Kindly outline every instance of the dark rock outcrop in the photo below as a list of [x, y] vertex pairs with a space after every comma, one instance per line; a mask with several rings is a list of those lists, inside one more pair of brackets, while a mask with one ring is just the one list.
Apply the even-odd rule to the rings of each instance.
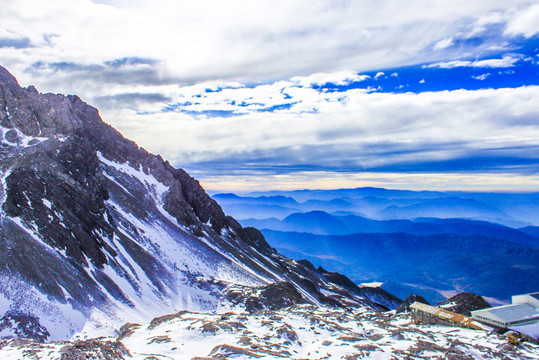
[[46, 328], [40, 324], [39, 319], [30, 315], [19, 314], [11, 311], [9, 311], [0, 318], [0, 333], [5, 329], [11, 329], [14, 333], [15, 336], [22, 338], [33, 339], [41, 342], [47, 340], [50, 335]]
[[306, 302], [296, 288], [290, 282], [278, 282], [257, 288], [247, 289], [236, 289], [229, 291], [228, 298], [235, 304], [244, 304], [247, 311], [251, 312], [255, 312], [263, 310], [275, 310]]
[[391, 310], [398, 306], [403, 301], [386, 291], [380, 287], [361, 287], [357, 285], [347, 277], [345, 275], [335, 272], [330, 272], [320, 267], [316, 271], [323, 275], [325, 279], [332, 283], [340, 286], [352, 293], [369, 300], [378, 306], [378, 310], [384, 311]]
[[471, 316], [471, 311], [483, 309], [492, 307], [492, 306], [479, 295], [471, 293], [466, 292], [464, 293], [460, 293], [443, 301], [435, 305], [446, 310], [467, 316]]
[[121, 360], [132, 357], [130, 353], [121, 342], [115, 341], [107, 341], [99, 339], [90, 339], [88, 340], [81, 340], [68, 344], [61, 348], [60, 352], [61, 354], [61, 360], [94, 359], [92, 358], [107, 360]]
[[415, 302], [417, 302], [425, 304], [430, 305], [427, 300], [425, 300], [422, 296], [415, 294], [411, 294], [398, 306], [395, 308], [397, 314], [404, 312], [409, 312], [410, 310], [410, 305], [414, 303]]

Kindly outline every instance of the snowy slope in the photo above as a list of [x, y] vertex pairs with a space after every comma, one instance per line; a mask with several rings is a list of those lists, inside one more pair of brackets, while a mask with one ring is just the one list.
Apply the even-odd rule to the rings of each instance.
[[413, 325], [408, 314], [393, 315], [376, 313], [364, 308], [358, 308], [352, 311], [307, 305], [297, 305], [275, 311], [266, 311], [253, 314], [239, 313], [213, 314], [209, 313], [183, 312], [159, 317], [143, 325], [131, 323], [122, 327], [118, 338], [108, 338], [44, 344], [7, 341], [0, 343], [0, 358], [5, 359], [19, 359], [30, 353], [43, 360], [59, 359], [61, 354], [75, 356], [92, 355], [96, 358], [115, 359], [328, 359], [536, 359], [539, 355], [539, 346], [525, 343], [517, 347], [508, 344], [503, 336], [482, 331], [440, 326]]

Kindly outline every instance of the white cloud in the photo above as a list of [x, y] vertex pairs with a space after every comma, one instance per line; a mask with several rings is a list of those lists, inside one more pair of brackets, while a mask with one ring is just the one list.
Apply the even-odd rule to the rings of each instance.
[[24, 42], [26, 46], [30, 46], [30, 42], [29, 39], [21, 35], [17, 32], [10, 30], [0, 28], [0, 47], [18, 47], [18, 45], [22, 45]]
[[239, 192], [275, 190], [320, 189], [331, 189], [365, 187], [382, 187], [390, 189], [428, 190], [441, 191], [505, 191], [509, 190], [520, 191], [535, 191], [539, 186], [539, 178], [535, 176], [519, 175], [504, 173], [484, 173], [480, 172], [471, 174], [453, 173], [441, 173], [430, 172], [418, 174], [394, 173], [376, 173], [365, 171], [354, 173], [341, 173], [317, 171], [291, 173], [274, 175], [250, 173], [239, 176], [222, 175], [206, 176], [202, 181], [203, 187], [207, 190], [220, 192], [225, 191]]
[[[242, 166], [251, 161], [272, 166], [278, 163], [263, 158], [283, 152], [282, 165], [295, 164], [368, 168], [404, 163], [442, 160], [456, 158], [478, 151], [522, 147], [539, 146], [539, 127], [535, 120], [539, 115], [535, 100], [539, 95], [539, 87], [532, 86], [513, 89], [467, 91], [463, 90], [436, 92], [395, 94], [385, 93], [368, 93], [364, 90], [352, 89], [345, 92], [327, 93], [297, 86], [290, 82], [280, 82], [249, 89], [241, 88], [206, 94], [192, 110], [233, 110], [229, 99], [247, 99], [252, 102], [242, 115], [227, 117], [202, 117], [184, 113], [167, 113], [157, 112], [140, 115], [128, 110], [109, 110], [102, 112], [103, 118], [145, 148], [162, 155], [181, 166], [201, 162], [220, 161], [224, 164], [231, 161], [241, 161]], [[285, 102], [294, 103], [289, 108], [272, 112], [258, 112], [259, 108], [279, 104]], [[282, 92], [283, 88], [292, 99], [283, 99]], [[197, 93], [187, 89], [184, 95]]]
[[[144, 100], [144, 94], [160, 94], [163, 101], [138, 102], [133, 105], [134, 111], [147, 114], [163, 112], [165, 105], [170, 105], [169, 110], [175, 112], [189, 113], [198, 118], [212, 117], [224, 112], [228, 112], [232, 115], [237, 115], [263, 111], [292, 112], [296, 113], [307, 112], [313, 112], [326, 102], [346, 101], [346, 94], [339, 92], [321, 92], [312, 88], [329, 83], [339, 85], [343, 85], [366, 80], [370, 76], [346, 72], [331, 73], [321, 73], [303, 77], [294, 77], [288, 81], [280, 81], [269, 84], [263, 84], [248, 87], [236, 82], [204, 82], [193, 85], [180, 87], [172, 85], [162, 86], [140, 86], [130, 87], [128, 93], [125, 86], [112, 87], [95, 99], [99, 105], [110, 103], [110, 99], [129, 99], [128, 94], [136, 94], [135, 100]], [[158, 95], [149, 96], [149, 100], [159, 99]], [[368, 92], [373, 90], [359, 90], [363, 92]], [[293, 110], [288, 109], [293, 105]]]
[[[59, 0], [52, 2], [32, 0], [16, 0], [3, 3], [0, 22], [5, 30], [17, 32], [21, 37], [30, 39], [35, 48], [25, 51], [0, 53], [5, 65], [15, 72], [23, 82], [35, 82], [39, 88], [49, 87], [46, 78], [38, 79], [23, 71], [35, 61], [50, 62], [71, 62], [90, 65], [125, 57], [153, 58], [162, 61], [162, 76], [171, 76], [183, 84], [209, 80], [231, 80], [245, 82], [270, 81], [318, 73], [330, 73], [347, 70], [359, 72], [397, 66], [444, 60], [447, 54], [429, 52], [433, 44], [443, 45], [457, 33], [465, 33], [472, 23], [492, 22], [493, 13], [503, 20], [515, 12], [514, 24], [519, 19], [527, 20], [525, 14], [513, 9], [523, 9], [531, 3], [527, 0], [491, 0], [440, 2], [383, 0], [379, 1], [315, 1], [293, 0], [277, 3], [267, 0], [252, 1], [240, 0], [231, 1], [205, 0], [193, 2], [169, 0], [135, 1], [113, 0]], [[524, 31], [515, 27], [510, 24], [508, 32]], [[532, 25], [527, 25], [525, 30], [529, 35]]]
[[473, 24], [472, 31], [465, 35], [469, 38], [479, 35], [489, 28], [489, 26], [498, 25], [502, 25], [506, 23], [511, 13], [515, 10], [511, 9], [511, 10], [505, 12], [495, 11], [490, 11], [480, 15], [477, 19]]
[[433, 48], [435, 50], [441, 50], [447, 48], [453, 44], [453, 39], [452, 37], [448, 37], [450, 38], [439, 40], [441, 41], [436, 42]]
[[[424, 1], [420, 0], [340, 1], [201, 0], [197, 1], [156, 0], [58, 0], [54, 1], [18, 0], [4, 2], [0, 16], [0, 59], [24, 86], [34, 84], [39, 90], [77, 94], [90, 103], [121, 104], [130, 98], [126, 94], [136, 94], [136, 101], [125, 106], [100, 109], [104, 119], [146, 148], [162, 154], [179, 165], [266, 152], [294, 150], [297, 162], [312, 164], [317, 158], [330, 164], [350, 160], [350, 166], [375, 166], [406, 161], [450, 158], [459, 152], [501, 146], [536, 145], [539, 134], [532, 119], [537, 119], [537, 87], [510, 89], [412, 94], [376, 94], [375, 89], [328, 93], [313, 90], [312, 86], [329, 82], [340, 85], [366, 80], [362, 72], [428, 63], [433, 67], [454, 67], [501, 68], [514, 66], [521, 58], [515, 55], [485, 60], [454, 60], [483, 54], [495, 48], [511, 48], [510, 38], [485, 39], [479, 44], [464, 41], [457, 46], [450, 45], [487, 31], [491, 27], [505, 28], [505, 36], [537, 34], [538, 4], [531, 0]], [[120, 59], [144, 59], [148, 60], [114, 67], [111, 62]], [[162, 112], [163, 106], [180, 104], [177, 111]], [[462, 142], [462, 146], [445, 146], [453, 142]], [[228, 112], [235, 116], [214, 116]]]
[[499, 59], [490, 59], [470, 61], [464, 60], [459, 60], [446, 62], [442, 62], [428, 65], [423, 67], [432, 68], [436, 67], [449, 69], [459, 67], [491, 68], [498, 68], [513, 67], [517, 62], [521, 60], [521, 56], [510, 55], [506, 55]]
[[313, 85], [323, 85], [329, 83], [340, 85], [347, 85], [354, 82], [358, 82], [363, 81], [371, 77], [367, 75], [361, 75], [356, 73], [352, 71], [340, 71], [342, 72], [328, 73], [318, 73], [307, 76], [300, 76], [292, 77], [291, 80], [293, 83], [309, 87]]
[[492, 75], [489, 73], [485, 73], [477, 76], [472, 76], [473, 79], [474, 77], [474, 79], [482, 81], [486, 79], [490, 76]]
[[536, 4], [529, 7], [522, 8], [513, 15], [507, 25], [506, 33], [511, 34], [521, 34], [529, 38], [539, 33], [539, 4]]

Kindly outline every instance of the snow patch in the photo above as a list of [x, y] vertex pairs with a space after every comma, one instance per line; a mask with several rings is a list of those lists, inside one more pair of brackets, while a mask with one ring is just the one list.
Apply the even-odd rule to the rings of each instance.
[[54, 341], [70, 338], [86, 324], [86, 318], [82, 313], [75, 309], [68, 303], [61, 303], [48, 297], [32, 286], [22, 280], [10, 275], [11, 276], [0, 276], [0, 294], [9, 301], [9, 310], [14, 310], [20, 313], [26, 314], [30, 314], [38, 319], [40, 323], [48, 330], [51, 336], [48, 340]]
[[150, 174], [147, 174], [143, 171], [139, 169], [135, 169], [127, 163], [119, 163], [111, 161], [107, 159], [103, 156], [101, 152], [97, 152], [97, 155], [100, 162], [115, 169], [120, 172], [127, 174], [140, 181], [141, 183], [146, 185], [151, 194], [158, 203], [162, 203], [165, 193], [169, 190], [169, 186], [167, 186], [158, 181], [155, 177]]
[[[22, 133], [19, 129], [15, 128], [10, 129], [0, 126], [0, 128], [4, 134], [2, 142], [10, 146], [14, 146], [19, 149], [23, 149], [29, 147], [34, 146], [48, 139], [47, 137], [38, 137], [28, 136]], [[11, 142], [4, 138], [7, 131], [15, 131], [19, 140], [16, 142]]]
[[44, 198], [43, 197], [42, 201], [45, 206], [50, 209], [52, 209], [52, 203], [48, 200]]
[[5, 109], [5, 111], [9, 120], [13, 119], [12, 118], [12, 115], [10, 113], [9, 108], [6, 104]]
[[0, 316], [1, 316], [8, 311], [12, 302], [2, 293], [0, 293]]
[[[7, 188], [6, 179], [11, 173], [11, 169], [8, 170], [0, 174], [0, 204], [3, 204], [4, 200], [5, 200]], [[0, 212], [3, 213], [3, 209], [2, 211], [0, 207]]]
[[6, 217], [13, 222], [20, 228], [22, 229], [36, 241], [36, 243], [45, 248], [48, 252], [57, 256], [60, 256], [58, 252], [59, 250], [49, 245], [42, 240], [37, 232], [35, 228], [32, 228], [33, 224], [28, 224], [22, 222], [21, 218], [17, 217]]
[[456, 303], [453, 301], [442, 305], [439, 305], [440, 308], [450, 308], [456, 306]]

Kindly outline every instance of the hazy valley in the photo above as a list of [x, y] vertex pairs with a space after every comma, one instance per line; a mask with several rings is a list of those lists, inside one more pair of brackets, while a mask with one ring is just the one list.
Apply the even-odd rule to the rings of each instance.
[[218, 194], [214, 195], [226, 211], [236, 216], [243, 225], [259, 228], [270, 244], [284, 254], [297, 258], [306, 258], [317, 266], [332, 268], [345, 273], [357, 283], [381, 282], [383, 288], [402, 298], [411, 293], [417, 293], [432, 301], [441, 301], [451, 294], [463, 291], [475, 292], [490, 298], [494, 302], [506, 302], [512, 294], [533, 292], [539, 282], [539, 240], [537, 229], [538, 193], [469, 193], [419, 192], [366, 188], [356, 189], [256, 193], [243, 196], [231, 194]]

